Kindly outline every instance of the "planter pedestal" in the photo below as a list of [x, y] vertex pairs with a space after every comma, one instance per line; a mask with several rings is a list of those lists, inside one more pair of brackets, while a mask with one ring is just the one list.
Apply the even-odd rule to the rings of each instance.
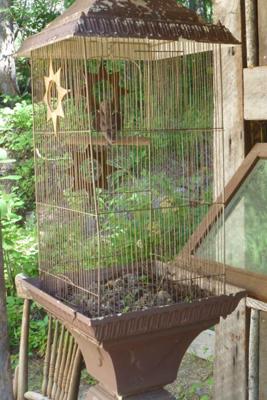
[[[147, 393], [142, 393], [138, 395], [134, 395], [129, 397], [120, 397], [121, 400], [171, 400], [175, 400], [175, 397], [173, 396], [167, 391], [163, 389], [162, 389], [151, 391]], [[96, 385], [96, 386], [90, 389], [87, 395], [86, 400], [114, 400], [119, 398], [115, 397], [106, 392], [100, 385]]]
[[238, 288], [234, 294], [210, 297], [188, 303], [182, 303], [101, 318], [90, 319], [41, 290], [39, 280], [26, 279], [19, 276], [16, 280], [19, 295], [34, 300], [65, 325], [75, 338], [83, 356], [88, 371], [100, 384], [90, 390], [86, 400], [172, 400], [171, 395], [162, 388], [176, 379], [178, 370], [183, 357], [191, 342], [204, 330], [218, 323], [221, 317], [226, 318], [236, 307], [246, 293]]
[[[190, 325], [182, 326], [166, 329], [162, 328], [158, 331], [136, 335], [128, 333], [129, 336], [118, 339], [104, 339], [99, 342], [92, 341], [87, 337], [78, 333], [70, 326], [68, 327], [78, 343], [84, 359], [88, 372], [101, 383], [100, 393], [97, 396], [94, 390], [92, 395], [90, 394], [87, 400], [100, 400], [129, 399], [135, 400], [139, 399], [141, 394], [148, 393], [156, 389], [161, 388], [171, 383], [176, 379], [179, 367], [183, 357], [187, 349], [191, 343], [202, 331], [215, 324], [220, 320], [218, 316], [201, 323], [191, 323]], [[139, 320], [140, 328], [146, 328], [146, 321]], [[103, 395], [101, 389], [105, 390]]]

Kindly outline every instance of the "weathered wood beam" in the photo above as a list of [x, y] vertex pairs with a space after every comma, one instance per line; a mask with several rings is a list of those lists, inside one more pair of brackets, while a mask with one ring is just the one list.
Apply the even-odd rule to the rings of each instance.
[[250, 121], [267, 120], [267, 67], [257, 67], [255, 68], [250, 68], [244, 69], [244, 118]]
[[251, 314], [250, 322], [249, 345], [249, 363], [248, 368], [249, 366], [248, 375], [248, 400], [259, 400], [259, 316], [260, 314], [258, 310], [251, 309]]
[[[242, 46], [229, 47], [227, 46], [222, 48], [222, 64], [223, 74], [222, 78], [223, 92], [223, 111], [224, 117], [223, 121], [224, 127], [224, 152], [225, 158], [224, 163], [226, 167], [225, 174], [226, 184], [236, 171], [243, 160], [244, 156], [244, 128], [243, 105], [243, 81]], [[221, 21], [226, 27], [230, 29], [232, 33], [238, 40], [242, 40], [241, 13], [241, 4], [240, 0], [231, 0], [230, 5], [228, 0], [213, 0], [214, 10], [214, 22]]]
[[247, 67], [253, 67], [258, 65], [258, 33], [257, 10], [257, 0], [245, 0], [246, 30], [246, 38], [247, 60]]
[[[266, 371], [267, 359], [267, 313], [261, 311], [260, 313], [259, 330], [259, 400], [267, 400], [267, 375]], [[264, 305], [267, 307], [267, 304]]]
[[215, 333], [215, 350], [214, 373], [215, 378], [214, 389], [214, 399], [219, 400], [245, 400], [247, 392], [246, 350], [247, 342], [247, 326], [246, 305], [246, 301], [244, 298], [239, 304], [238, 308], [225, 320], [221, 319], [220, 324], [216, 326]]
[[261, 311], [265, 311], [263, 312], [267, 313], [267, 303], [248, 297], [247, 298], [247, 307], [255, 309]]
[[[245, 400], [247, 391], [247, 364], [246, 360], [247, 332], [247, 327], [246, 304], [244, 299], [239, 305], [236, 311], [225, 320], [221, 320], [220, 324], [216, 327], [214, 376], [215, 380], [214, 393], [215, 400]], [[243, 100], [243, 69], [242, 46], [222, 47], [222, 64], [223, 74], [222, 78], [223, 94], [223, 103], [224, 147], [225, 183], [227, 184], [242, 162], [244, 158], [244, 123]], [[242, 40], [242, 13], [240, 0], [213, 0], [214, 12], [214, 22], [221, 21], [224, 25], [228, 27], [237, 39]]]
[[259, 65], [262, 66], [266, 66], [267, 64], [267, 22], [266, 24], [267, 18], [267, 13], [266, 0], [258, 0], [258, 31], [259, 53]]

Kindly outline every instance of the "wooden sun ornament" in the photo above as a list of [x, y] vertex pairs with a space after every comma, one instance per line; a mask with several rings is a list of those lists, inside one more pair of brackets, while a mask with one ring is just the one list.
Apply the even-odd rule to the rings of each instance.
[[61, 86], [61, 67], [55, 73], [53, 69], [52, 61], [50, 61], [49, 76], [44, 76], [45, 85], [45, 89], [46, 89], [44, 97], [44, 101], [47, 107], [47, 121], [52, 120], [55, 135], [57, 131], [58, 118], [60, 117], [64, 118], [65, 117], [62, 104], [63, 97], [70, 91]]

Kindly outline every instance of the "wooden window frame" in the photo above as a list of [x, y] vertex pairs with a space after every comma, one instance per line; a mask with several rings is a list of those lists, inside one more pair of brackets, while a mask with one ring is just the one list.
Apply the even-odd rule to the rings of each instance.
[[267, 275], [250, 271], [240, 268], [227, 265], [214, 261], [210, 261], [204, 260], [194, 255], [197, 249], [212, 227], [222, 212], [223, 206], [226, 207], [251, 172], [258, 161], [262, 159], [267, 159], [267, 143], [259, 143], [254, 146], [225, 188], [224, 195], [219, 197], [211, 207], [209, 211], [205, 217], [192, 235], [180, 254], [178, 259], [182, 259], [190, 257], [199, 268], [205, 268], [205, 264], [209, 263], [215, 271], [218, 271], [225, 267], [226, 279], [226, 283], [246, 289], [248, 295], [259, 300], [267, 302]]

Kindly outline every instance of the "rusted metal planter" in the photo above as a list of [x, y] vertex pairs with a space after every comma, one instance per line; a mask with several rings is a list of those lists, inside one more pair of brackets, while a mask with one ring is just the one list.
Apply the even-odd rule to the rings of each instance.
[[75, 338], [82, 352], [88, 372], [99, 381], [99, 385], [91, 389], [88, 394], [87, 400], [129, 399], [171, 399], [171, 395], [162, 388], [176, 379], [178, 369], [182, 359], [189, 345], [200, 332], [219, 322], [220, 317], [226, 318], [236, 307], [246, 292], [240, 291], [231, 295], [224, 295], [187, 303], [178, 304], [103, 318], [91, 319], [77, 312], [70, 307], [57, 300], [40, 289], [39, 281], [18, 276], [16, 281], [19, 296], [33, 299], [62, 322], [68, 328]]

